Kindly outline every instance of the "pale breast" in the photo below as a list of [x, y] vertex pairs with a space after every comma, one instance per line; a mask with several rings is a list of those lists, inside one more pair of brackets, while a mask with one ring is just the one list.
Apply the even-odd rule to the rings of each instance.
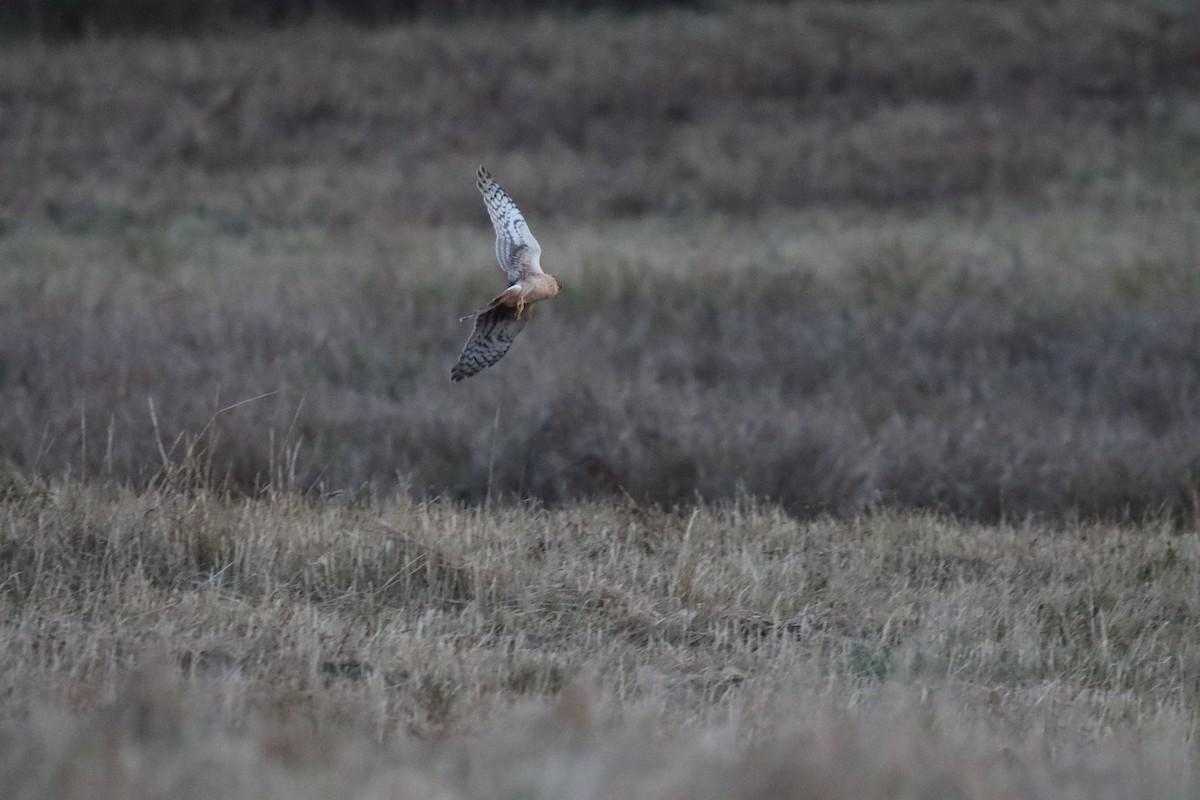
[[521, 281], [524, 287], [523, 298], [525, 303], [531, 303], [550, 298], [558, 294], [558, 282], [551, 276], [543, 273], [526, 278]]

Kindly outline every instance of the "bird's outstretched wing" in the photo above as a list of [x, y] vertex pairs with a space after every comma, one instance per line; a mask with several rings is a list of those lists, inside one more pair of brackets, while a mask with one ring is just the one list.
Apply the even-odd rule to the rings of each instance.
[[453, 383], [474, 375], [499, 361], [508, 351], [515, 337], [525, 325], [530, 315], [528, 310], [518, 318], [516, 307], [502, 305], [476, 314], [473, 331], [460, 354], [458, 361], [451, 369], [450, 375]]
[[486, 169], [480, 165], [477, 175], [477, 186], [482, 194], [496, 233], [496, 253], [500, 266], [513, 284], [530, 273], [541, 273], [540, 260], [541, 247], [532, 234], [525, 220], [513, 200], [492, 178]]

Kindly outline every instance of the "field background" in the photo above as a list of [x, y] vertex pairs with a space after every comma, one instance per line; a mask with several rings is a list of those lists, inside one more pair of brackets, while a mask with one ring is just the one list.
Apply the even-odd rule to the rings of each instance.
[[[1197, 792], [1196, 711], [1200, 696], [1200, 9], [1188, 3], [913, 3], [718, 4], [628, 16], [611, 11], [424, 17], [367, 29], [323, 15], [277, 28], [118, 33], [97, 22], [57, 28], [51, 16], [0, 46], [0, 409], [0, 794], [10, 797], [612, 797], [933, 797], [1191, 796]], [[502, 285], [473, 173], [483, 162], [521, 205], [565, 293], [543, 306], [501, 364], [458, 386], [447, 375], [469, 330], [455, 321]]]

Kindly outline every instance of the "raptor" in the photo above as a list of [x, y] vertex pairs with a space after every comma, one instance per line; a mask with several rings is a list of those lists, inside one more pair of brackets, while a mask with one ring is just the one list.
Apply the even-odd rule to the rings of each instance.
[[513, 200], [492, 178], [486, 169], [480, 165], [477, 175], [477, 185], [482, 195], [496, 234], [496, 257], [510, 284], [504, 291], [478, 310], [460, 320], [474, 319], [474, 328], [450, 373], [451, 381], [457, 382], [474, 375], [499, 361], [508, 351], [515, 337], [529, 320], [530, 305], [557, 296], [563, 285], [558, 278], [543, 272], [540, 263], [541, 248]]

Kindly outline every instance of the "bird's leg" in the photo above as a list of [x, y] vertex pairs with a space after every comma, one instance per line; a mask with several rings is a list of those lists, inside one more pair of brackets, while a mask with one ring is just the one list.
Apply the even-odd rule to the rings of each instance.
[[517, 304], [517, 319], [519, 320], [523, 312], [525, 305], [524, 298], [519, 298]]

